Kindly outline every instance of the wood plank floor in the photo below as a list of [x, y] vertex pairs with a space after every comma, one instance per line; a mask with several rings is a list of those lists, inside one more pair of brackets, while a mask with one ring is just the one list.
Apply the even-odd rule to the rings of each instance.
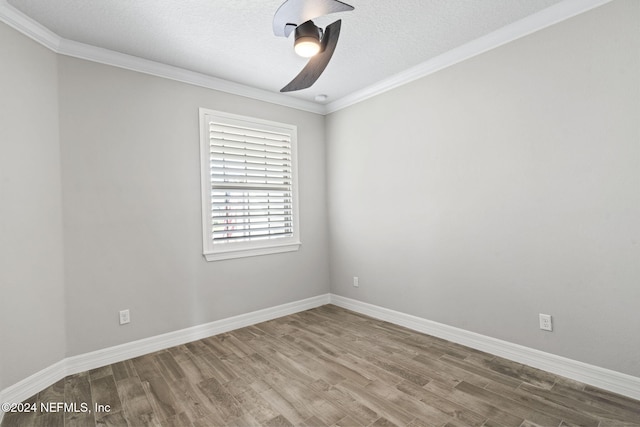
[[[521, 426], [589, 426], [593, 427], [640, 426], [640, 402], [462, 346], [373, 319], [330, 305], [321, 307], [67, 377], [24, 402], [30, 403], [59, 402], [76, 405], [77, 411], [41, 412], [5, 415], [2, 426], [231, 426], [410, 426]], [[95, 404], [109, 405], [109, 410], [95, 411]], [[82, 412], [83, 402], [92, 412]]]

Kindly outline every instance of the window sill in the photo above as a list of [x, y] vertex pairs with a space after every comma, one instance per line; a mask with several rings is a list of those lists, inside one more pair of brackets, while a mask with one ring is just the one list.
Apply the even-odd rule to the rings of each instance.
[[292, 243], [281, 244], [256, 248], [230, 249], [229, 250], [204, 253], [204, 256], [207, 262], [232, 259], [265, 255], [287, 252], [297, 251], [301, 245], [301, 241]]

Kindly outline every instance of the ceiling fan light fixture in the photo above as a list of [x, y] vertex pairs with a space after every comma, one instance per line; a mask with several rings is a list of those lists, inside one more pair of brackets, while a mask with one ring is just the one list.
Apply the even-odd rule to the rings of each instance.
[[297, 54], [302, 57], [308, 58], [313, 56], [320, 52], [321, 47], [320, 42], [320, 29], [311, 21], [307, 21], [295, 28], [295, 36], [294, 49]]
[[310, 38], [302, 38], [297, 40], [296, 40], [294, 49], [297, 54], [302, 57], [307, 58], [311, 57], [317, 54], [320, 49], [320, 45], [317, 40], [314, 40]]

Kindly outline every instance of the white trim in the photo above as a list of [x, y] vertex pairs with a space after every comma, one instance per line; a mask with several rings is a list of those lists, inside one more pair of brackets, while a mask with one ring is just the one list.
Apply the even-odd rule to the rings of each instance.
[[330, 294], [330, 303], [346, 309], [430, 335], [460, 344], [565, 377], [636, 399], [640, 399], [640, 378], [559, 356], [505, 341], [461, 329], [367, 303], [333, 294]]
[[[203, 254], [207, 261], [215, 261], [296, 251], [301, 247], [300, 232], [298, 192], [297, 126], [268, 120], [223, 112], [200, 107], [199, 111], [200, 133], [201, 187]], [[289, 137], [291, 178], [290, 192], [292, 197], [291, 209], [292, 217], [292, 235], [271, 239], [251, 239], [241, 242], [234, 242], [214, 243], [212, 235], [212, 188], [211, 151], [211, 135], [210, 125], [212, 121], [221, 125], [229, 125], [261, 132], [275, 133]]]
[[319, 114], [324, 114], [326, 109], [324, 105], [277, 93], [233, 82], [177, 67], [81, 43], [63, 38], [59, 36], [13, 7], [4, 0], [0, 0], [0, 20], [30, 38], [58, 54], [73, 57], [168, 79], [270, 103]]
[[47, 48], [57, 53], [62, 39], [56, 34], [27, 16], [20, 12], [12, 6], [8, 4], [6, 0], [0, 0], [0, 20], [13, 28], [23, 34]]
[[56, 53], [126, 69], [258, 100], [314, 113], [326, 115], [403, 85], [520, 38], [610, 2], [612, 0], [566, 0], [504, 27], [416, 66], [381, 81], [375, 84], [347, 95], [328, 104], [324, 105], [232, 82], [180, 68], [80, 43], [62, 38], [25, 15], [10, 5], [4, 0], [0, 0], [0, 20]]
[[337, 111], [416, 80], [463, 61], [570, 18], [607, 3], [612, 0], [566, 0], [483, 36], [388, 78], [382, 80], [370, 86], [352, 93], [326, 105], [326, 114]]
[[[52, 365], [11, 386], [0, 391], [0, 402], [20, 402], [67, 376], [200, 339], [314, 308], [330, 303], [353, 311], [464, 345], [588, 384], [633, 398], [640, 399], [640, 378], [636, 377], [489, 337], [403, 313], [333, 294], [325, 294], [216, 321], [67, 358]], [[0, 410], [0, 423], [3, 414]]]
[[298, 251], [301, 244], [298, 240], [297, 242], [286, 244], [278, 244], [265, 246], [258, 248], [246, 249], [228, 250], [224, 252], [216, 252], [204, 253], [204, 256], [207, 261], [216, 261], [239, 258], [257, 256], [288, 252]]
[[[45, 368], [33, 375], [19, 382], [0, 391], [0, 403], [18, 403], [34, 395], [65, 377], [65, 359]], [[0, 410], [0, 424], [4, 415], [4, 411]]]
[[219, 320], [204, 324], [123, 344], [67, 358], [48, 367], [11, 386], [6, 388], [0, 392], [0, 402], [20, 402], [69, 375], [74, 374], [136, 357], [153, 352], [212, 336], [233, 330], [318, 307], [329, 303], [329, 294], [317, 296]]

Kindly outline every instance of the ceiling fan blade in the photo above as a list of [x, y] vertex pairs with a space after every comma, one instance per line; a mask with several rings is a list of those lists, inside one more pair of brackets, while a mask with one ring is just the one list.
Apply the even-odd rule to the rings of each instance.
[[288, 84], [279, 91], [282, 92], [290, 92], [308, 88], [313, 85], [320, 76], [328, 64], [336, 48], [341, 26], [341, 20], [337, 20], [325, 28], [320, 52], [311, 58], [299, 74]]
[[354, 7], [337, 0], [286, 0], [275, 13], [273, 21], [273, 31], [276, 36], [288, 37], [295, 27], [307, 21], [326, 15], [333, 13], [353, 10]]

